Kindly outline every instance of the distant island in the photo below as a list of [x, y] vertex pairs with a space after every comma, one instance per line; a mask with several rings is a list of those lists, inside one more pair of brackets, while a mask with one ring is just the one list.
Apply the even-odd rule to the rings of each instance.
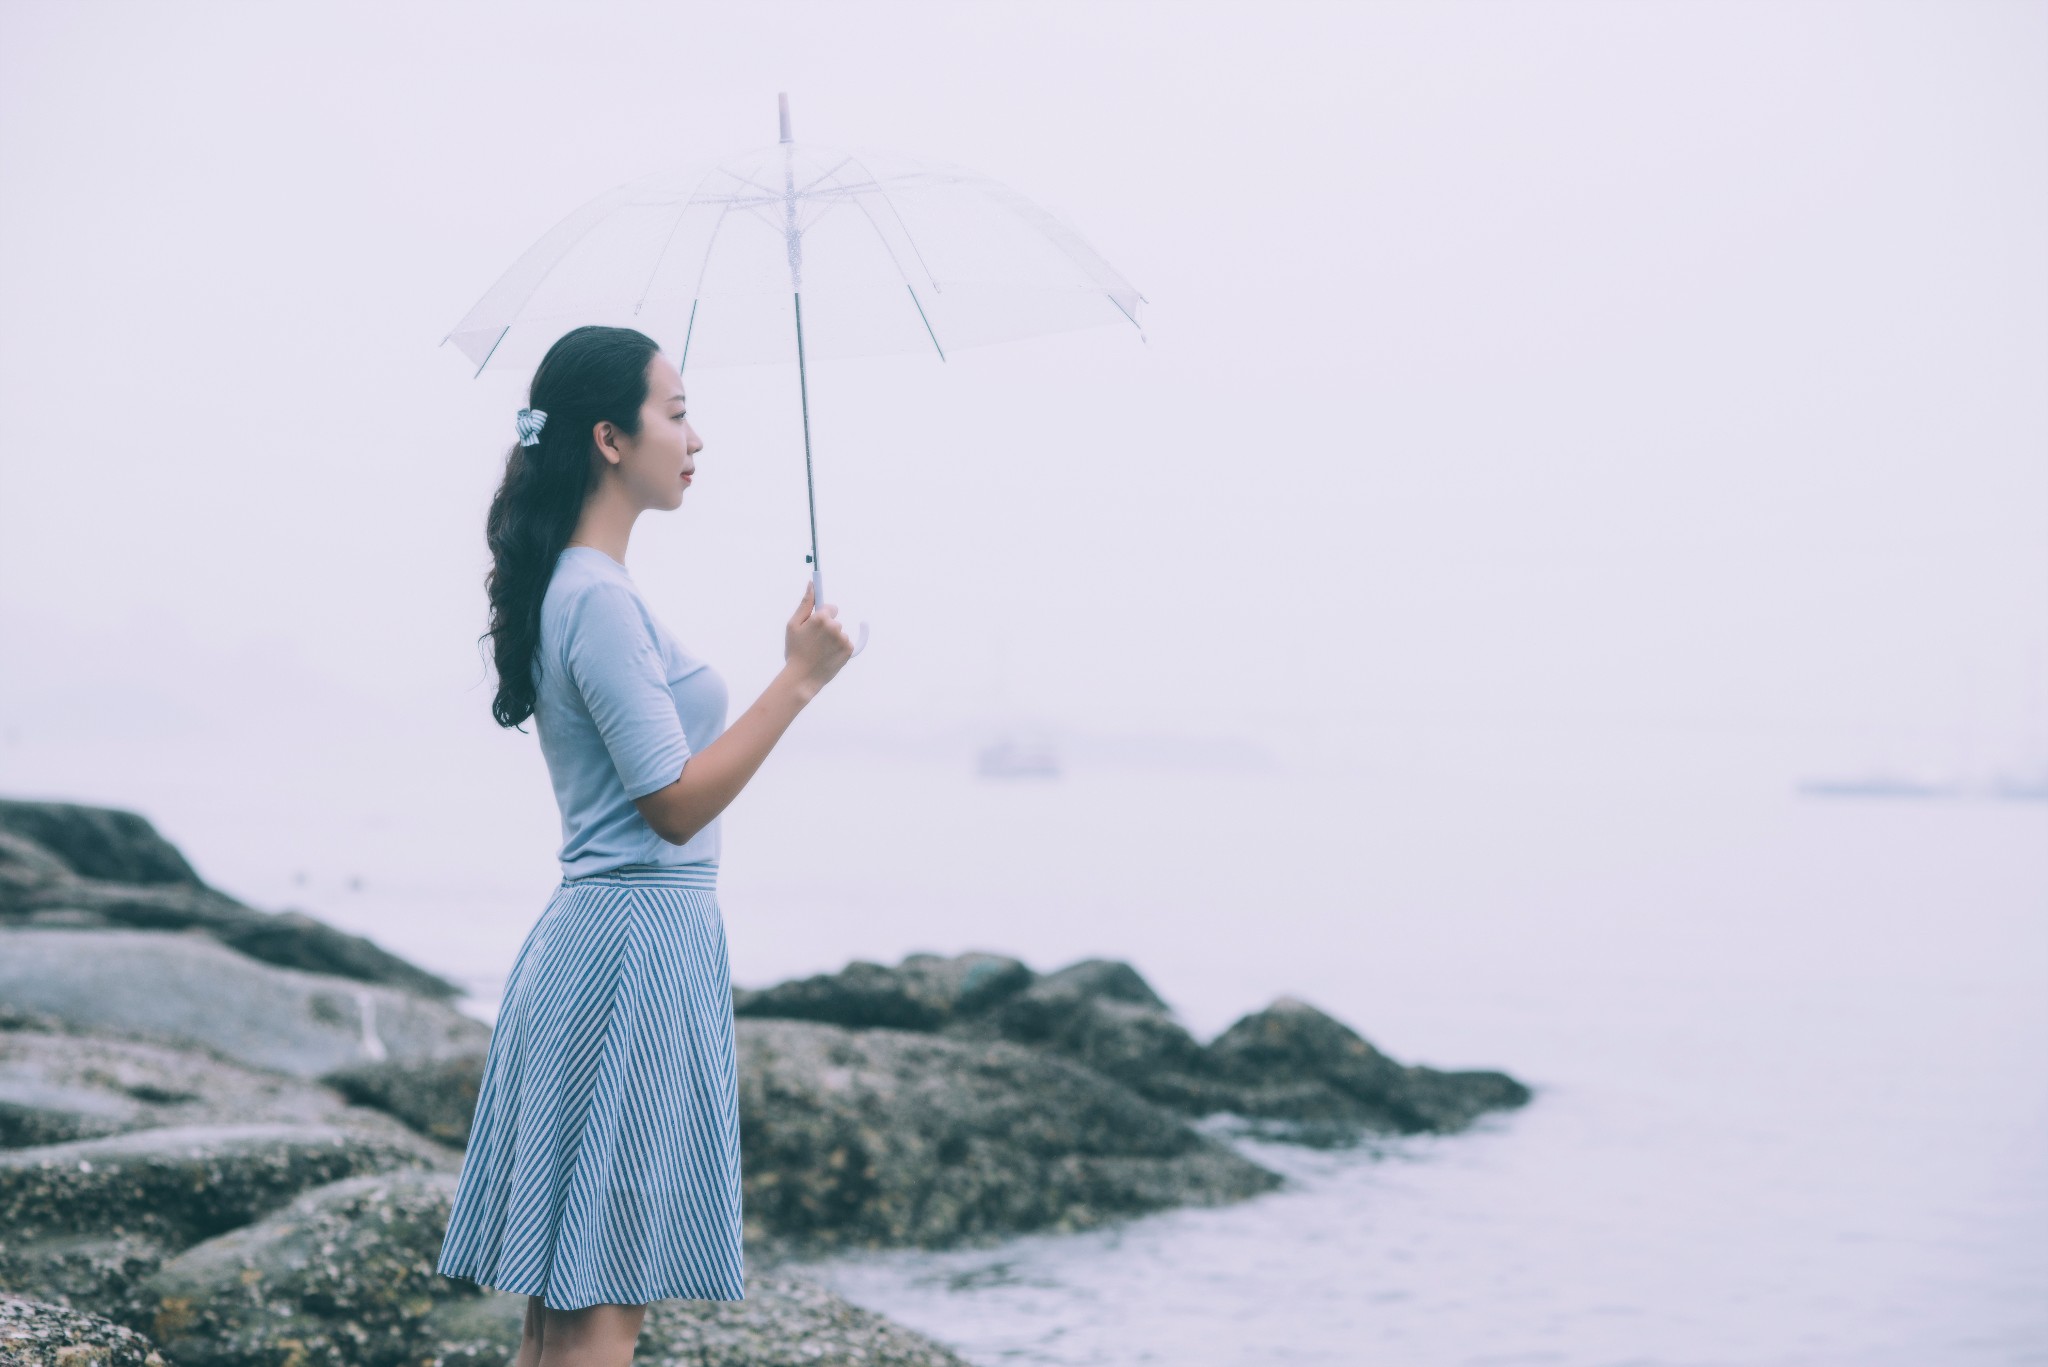
[[1837, 777], [1812, 778], [1798, 782], [1797, 789], [1802, 795], [1835, 798], [1888, 798], [2048, 802], [2048, 766], [2035, 772], [2002, 771], [1980, 779], [1940, 779], [1883, 771]]

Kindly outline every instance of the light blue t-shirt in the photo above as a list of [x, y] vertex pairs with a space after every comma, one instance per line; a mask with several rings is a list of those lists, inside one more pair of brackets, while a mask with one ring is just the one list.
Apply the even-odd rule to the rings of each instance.
[[569, 545], [559, 556], [543, 600], [536, 662], [535, 726], [560, 810], [563, 841], [559, 856], [564, 877], [581, 877], [629, 864], [670, 865], [718, 861], [721, 819], [715, 818], [682, 846], [666, 841], [649, 826], [632, 801], [676, 781], [690, 755], [708, 745], [725, 730], [728, 695], [723, 679], [710, 665], [685, 651], [647, 609], [625, 567], [597, 548]]

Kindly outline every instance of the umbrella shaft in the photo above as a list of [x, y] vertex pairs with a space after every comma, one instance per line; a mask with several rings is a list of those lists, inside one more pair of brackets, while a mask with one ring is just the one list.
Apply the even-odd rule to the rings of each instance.
[[812, 549], [810, 560], [814, 568], [814, 584], [820, 583], [821, 569], [819, 565], [814, 485], [808, 415], [807, 381], [804, 351], [800, 291], [793, 294], [799, 366], [799, 372], [810, 531]]

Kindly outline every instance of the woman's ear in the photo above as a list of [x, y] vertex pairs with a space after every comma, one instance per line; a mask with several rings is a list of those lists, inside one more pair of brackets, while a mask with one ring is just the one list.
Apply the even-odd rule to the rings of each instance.
[[623, 452], [617, 444], [617, 428], [607, 420], [601, 420], [593, 427], [593, 438], [602, 457], [612, 466], [617, 467], [623, 459]]

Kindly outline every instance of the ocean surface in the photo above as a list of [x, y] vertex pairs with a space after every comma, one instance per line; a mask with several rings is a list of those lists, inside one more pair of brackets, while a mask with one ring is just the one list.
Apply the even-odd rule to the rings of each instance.
[[[809, 1271], [848, 1297], [946, 1341], [976, 1364], [1677, 1367], [1681, 1364], [1890, 1367], [2048, 1362], [2048, 803], [1812, 797], [1797, 738], [1710, 730], [1413, 726], [1326, 743], [1070, 740], [1059, 779], [983, 780], [960, 742], [868, 744], [795, 731], [727, 815], [721, 890], [737, 983], [751, 986], [919, 950], [1011, 952], [1044, 972], [1091, 954], [1129, 959], [1204, 1040], [1284, 992], [1308, 998], [1402, 1061], [1507, 1071], [1536, 1089], [1533, 1103], [1456, 1135], [1393, 1139], [1327, 1152], [1219, 1135], [1290, 1179], [1281, 1190], [1229, 1208], [1176, 1210], [1080, 1234], [1026, 1236], [989, 1249], [873, 1253], [819, 1261]], [[261, 907], [301, 906], [453, 977], [487, 1020], [514, 951], [554, 887], [555, 815], [532, 738], [293, 742], [284, 750], [243, 727], [245, 750], [223, 754], [218, 737], [87, 749], [16, 733], [0, 758], [0, 791], [126, 805], [148, 813], [213, 882]]]

